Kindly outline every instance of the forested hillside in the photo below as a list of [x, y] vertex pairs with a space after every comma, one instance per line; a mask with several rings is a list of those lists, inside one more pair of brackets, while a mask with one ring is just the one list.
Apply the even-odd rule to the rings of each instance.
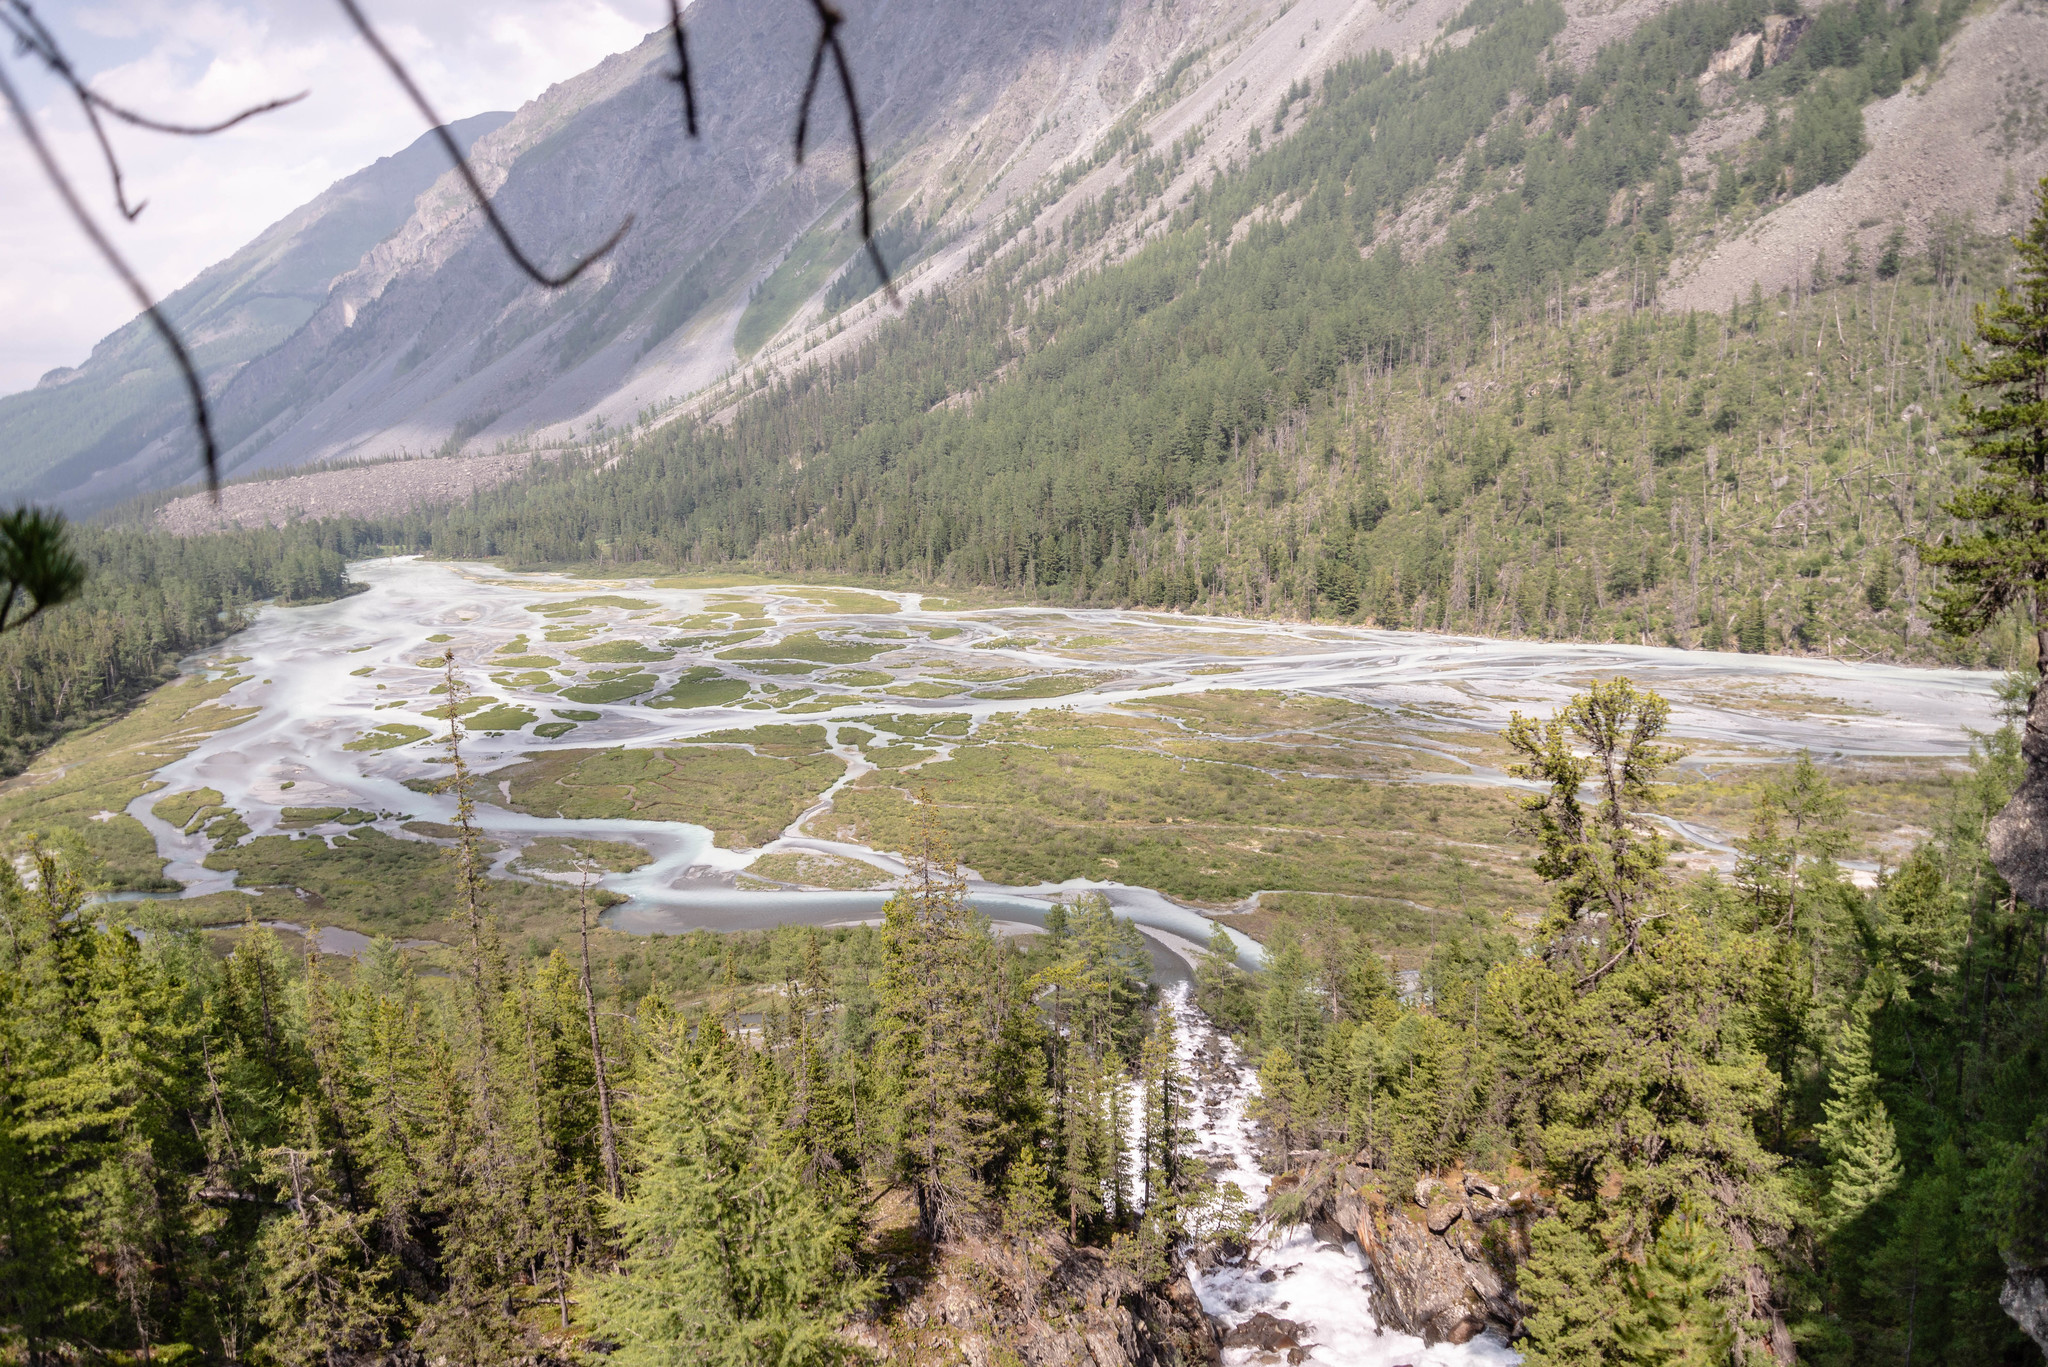
[[225, 638], [245, 624], [258, 601], [318, 602], [349, 591], [345, 563], [375, 542], [351, 524], [332, 523], [187, 540], [153, 533], [74, 527], [71, 542], [89, 574], [79, 598], [0, 636], [0, 777], [18, 773], [34, 755], [67, 730], [116, 714], [175, 673], [182, 658]]
[[[1564, 11], [1542, 0], [1468, 9], [1451, 44], [1415, 64], [1369, 57], [1285, 92], [1271, 124], [1277, 143], [1167, 204], [1156, 193], [1202, 145], [1110, 145], [1137, 168], [1128, 183], [1053, 229], [1024, 227], [990, 249], [978, 285], [912, 302], [905, 317], [853, 352], [737, 399], [716, 421], [673, 425], [632, 442], [603, 474], [495, 491], [422, 535], [434, 552], [558, 562], [724, 562], [993, 584], [1072, 601], [1126, 601], [1483, 632], [1928, 658], [1943, 652], [1916, 610], [1923, 583], [1907, 538], [1937, 534], [1956, 471], [1940, 440], [1948, 358], [2007, 254], [1959, 220], [1871, 255], [1818, 252], [1809, 286], [1705, 315], [1659, 310], [1656, 281], [1676, 246], [1724, 233], [1847, 168], [1861, 147], [1859, 102], [1927, 63], [1957, 12], [1836, 5], [1744, 95], [1769, 107], [1762, 132], [1703, 172], [1683, 173], [1680, 140], [1704, 114], [1699, 79], [1711, 58], [1766, 17], [1746, 0], [1692, 0], [1652, 20], [1579, 73], [1555, 58]], [[1075, 272], [1073, 258], [1108, 239], [1106, 264]]]

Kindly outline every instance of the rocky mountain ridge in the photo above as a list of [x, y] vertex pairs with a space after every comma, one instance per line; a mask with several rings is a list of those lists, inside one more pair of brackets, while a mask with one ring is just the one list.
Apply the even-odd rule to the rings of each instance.
[[[550, 90], [477, 141], [474, 158], [502, 213], [543, 263], [563, 264], [633, 218], [621, 247], [569, 289], [550, 295], [516, 273], [449, 172], [423, 190], [405, 220], [335, 275], [317, 306], [263, 350], [212, 370], [230, 475], [316, 463], [557, 446], [617, 435], [683, 413], [719, 415], [768, 378], [851, 353], [895, 313], [834, 282], [859, 256], [846, 125], [828, 101], [807, 162], [793, 164], [788, 141], [807, 43], [799, 10], [760, 12], [723, 0], [692, 7], [705, 137], [685, 140], [662, 34]], [[1371, 50], [1407, 57], [1463, 41], [1453, 0], [1417, 0], [1383, 9], [1364, 0], [1225, 0], [1097, 14], [1069, 0], [1042, 0], [995, 15], [928, 0], [857, 8], [846, 29], [878, 171], [881, 214], [906, 296], [969, 285], [1019, 233], [1055, 233], [1174, 149], [1157, 211], [1077, 246], [1038, 291], [1137, 253], [1199, 182], [1293, 135], [1287, 112], [1321, 70]], [[1844, 178], [1676, 244], [1666, 302], [1716, 308], [1754, 279], [1768, 290], [1814, 269], [1813, 254], [1876, 253], [1898, 185], [1943, 188], [1906, 206], [1916, 228], [1949, 199], [1992, 229], [2021, 208], [2009, 185], [2048, 170], [2048, 120], [2030, 73], [2048, 54], [2048, 24], [2031, 0], [2009, 0], [1967, 22], [1935, 72], [1870, 109], [1872, 151]], [[70, 446], [66, 459], [0, 470], [0, 488], [87, 508], [191, 477], [191, 436], [168, 389], [140, 406], [148, 415]], [[1705, 101], [1720, 110], [1689, 136], [1680, 205], [1708, 194], [1714, 167], [1756, 134], [1766, 112], [1738, 96], [1750, 70], [1731, 48], [1700, 80]], [[1577, 67], [1669, 4], [1571, 2], [1553, 52]], [[1468, 214], [1453, 158], [1386, 231], [1407, 250], [1429, 248]], [[70, 411], [45, 392], [0, 401], [0, 431], [62, 445]], [[1789, 56], [1807, 25], [1780, 16], [1764, 64]], [[110, 383], [98, 373], [68, 386], [76, 394]]]

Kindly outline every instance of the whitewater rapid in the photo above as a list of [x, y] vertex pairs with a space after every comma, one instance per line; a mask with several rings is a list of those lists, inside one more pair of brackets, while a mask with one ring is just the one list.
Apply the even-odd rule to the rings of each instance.
[[[1306, 1224], [1275, 1227], [1261, 1220], [1244, 1261], [1203, 1269], [1190, 1262], [1185, 1273], [1204, 1310], [1228, 1330], [1262, 1313], [1300, 1325], [1308, 1363], [1334, 1367], [1508, 1367], [1521, 1361], [1520, 1355], [1495, 1336], [1484, 1334], [1463, 1345], [1426, 1346], [1420, 1338], [1383, 1328], [1373, 1315], [1368, 1297], [1372, 1276], [1356, 1242], [1338, 1245], [1318, 1238]], [[1176, 1016], [1177, 1055], [1186, 1074], [1196, 1082], [1195, 1156], [1209, 1166], [1212, 1182], [1235, 1184], [1253, 1208], [1263, 1210], [1272, 1180], [1260, 1167], [1248, 1109], [1259, 1090], [1256, 1075], [1235, 1044], [1193, 1005], [1189, 985], [1181, 982], [1166, 990]], [[1226, 1348], [1225, 1367], [1260, 1361], [1258, 1349]]]

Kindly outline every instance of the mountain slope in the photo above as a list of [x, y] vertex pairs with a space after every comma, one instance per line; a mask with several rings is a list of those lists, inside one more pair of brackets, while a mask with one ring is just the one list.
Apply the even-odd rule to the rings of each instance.
[[[707, 394], [701, 421], [680, 421], [607, 451], [602, 474], [500, 489], [426, 530], [421, 544], [444, 553], [558, 562], [756, 563], [773, 572], [825, 570], [989, 583], [1069, 601], [1121, 601], [1483, 632], [1936, 658], [1910, 538], [1936, 533], [1960, 468], [1930, 421], [1954, 391], [1940, 363], [2009, 259], [1994, 238], [1943, 228], [1816, 294], [1755, 295], [1734, 317], [1654, 310], [1658, 264], [1732, 214], [1684, 166], [1712, 121], [1698, 78], [1760, 19], [1741, 2], [1686, 0], [1579, 65], [1562, 52], [1569, 13], [1539, 0], [1466, 10], [1467, 24], [1422, 62], [1347, 61], [1269, 110], [1267, 149], [1206, 178], [1186, 173], [1185, 141], [1119, 154], [1125, 182], [1029, 226], [1005, 225], [962, 285], [785, 351], [795, 363]], [[1745, 214], [1786, 212], [1808, 152], [1802, 129], [1898, 26], [1819, 63], [1792, 44], [1753, 95], [1789, 131], [1721, 167]], [[2002, 636], [1970, 660], [2018, 658]]]
[[[801, 5], [764, 12], [733, 0], [704, 0], [692, 8], [692, 44], [702, 49], [703, 140], [685, 141], [660, 35], [545, 94], [476, 146], [476, 160], [522, 240], [543, 261], [566, 262], [630, 214], [636, 226], [613, 256], [565, 292], [540, 292], [513, 271], [452, 179], [444, 176], [401, 229], [362, 258], [304, 325], [221, 388], [218, 407], [230, 470], [566, 439], [634, 423], [713, 382], [764, 340], [800, 336], [839, 269], [858, 254], [844, 119], [825, 100], [807, 164], [793, 167], [787, 149], [809, 39]], [[1452, 9], [1447, 0], [1425, 0], [1384, 16], [1365, 0], [1226, 0], [1103, 11], [1075, 0], [980, 8], [939, 0], [893, 0], [855, 9], [845, 29], [878, 168], [890, 246], [936, 286], [970, 268], [980, 234], [1017, 208], [1054, 209], [1062, 195], [1094, 193], [1128, 169], [1105, 162], [1103, 135], [1175, 123], [1244, 130], [1265, 116], [1263, 87], [1283, 86], [1367, 45], [1417, 48]], [[190, 477], [189, 435], [166, 421], [153, 442], [95, 448], [96, 478], [43, 488], [75, 503]]]
[[[333, 282], [406, 221], [416, 198], [446, 170], [445, 155], [430, 132], [403, 150], [343, 179], [166, 298], [162, 307], [181, 330], [209, 384], [217, 388], [250, 361], [279, 345], [320, 308]], [[168, 429], [181, 431], [189, 418], [183, 383], [151, 326], [140, 317], [101, 341], [81, 366], [51, 371], [30, 391], [0, 398], [0, 488], [46, 496], [68, 491], [94, 472], [129, 455]], [[457, 122], [449, 129], [465, 147], [510, 119], [510, 113], [488, 113]]]

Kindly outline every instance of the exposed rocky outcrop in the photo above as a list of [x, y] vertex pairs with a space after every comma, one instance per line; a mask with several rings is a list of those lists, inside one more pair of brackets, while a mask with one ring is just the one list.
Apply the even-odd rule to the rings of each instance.
[[1033, 1367], [1190, 1367], [1217, 1362], [1222, 1344], [1184, 1277], [1153, 1287], [1094, 1248], [1069, 1246], [1055, 1233], [1034, 1253], [1043, 1271], [1034, 1276], [1014, 1250], [974, 1239], [943, 1247], [923, 1275], [895, 1280], [896, 1298], [878, 1318], [854, 1327], [849, 1336], [885, 1362], [961, 1361], [976, 1367], [1022, 1362]]
[[2000, 1306], [2044, 1352], [2048, 1355], [2048, 1269], [2015, 1266], [2010, 1268], [1999, 1298]]
[[1353, 1160], [1327, 1165], [1302, 1179], [1314, 1192], [1305, 1206], [1319, 1225], [1330, 1225], [1326, 1237], [1355, 1240], [1372, 1269], [1372, 1309], [1382, 1325], [1421, 1337], [1427, 1343], [1464, 1343], [1489, 1329], [1511, 1339], [1524, 1333], [1525, 1308], [1516, 1291], [1518, 1269], [1529, 1253], [1529, 1227], [1544, 1211], [1534, 1182], [1498, 1180], [1474, 1171], [1422, 1177], [1411, 1189], [1391, 1193], [1387, 1176]]

